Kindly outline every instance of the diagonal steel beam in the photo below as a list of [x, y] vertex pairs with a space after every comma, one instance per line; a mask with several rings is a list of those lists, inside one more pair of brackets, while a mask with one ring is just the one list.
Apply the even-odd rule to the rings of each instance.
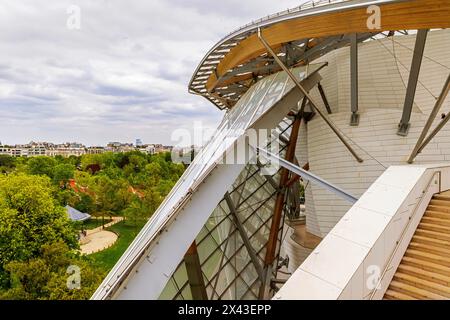
[[[327, 98], [323, 88], [320, 82], [318, 84], [318, 89], [325, 106], [328, 113], [329, 114], [333, 113], [332, 112], [332, 111]], [[302, 100], [305, 101], [305, 100], [306, 99]]]
[[263, 156], [269, 160], [273, 162], [278, 163], [283, 167], [292, 172], [300, 176], [304, 179], [323, 187], [328, 190], [346, 200], [354, 204], [358, 199], [352, 195], [338, 187], [323, 179], [297, 166], [290, 162], [285, 160], [262, 148], [256, 147], [255, 149]]
[[440, 131], [448, 122], [450, 119], [450, 113], [447, 113], [445, 117], [438, 125], [423, 142], [419, 148], [417, 152], [417, 153], [421, 153], [423, 150], [428, 144]]
[[191, 290], [192, 296], [194, 300], [208, 300], [208, 298], [204, 281], [203, 276], [196, 244], [195, 239], [189, 248], [184, 257], [184, 261], [185, 263], [188, 280], [189, 285]]
[[407, 136], [410, 126], [410, 119], [415, 97], [417, 86], [419, 76], [428, 32], [428, 29], [417, 30], [419, 31], [417, 32], [415, 46], [412, 60], [409, 78], [407, 88], [402, 116], [397, 134], [401, 136]]
[[262, 33], [260, 28], [258, 28], [258, 35], [259, 39], [263, 45], [266, 49], [272, 56], [279, 65], [287, 74], [291, 79], [297, 87], [303, 93], [305, 97], [309, 100], [310, 104], [314, 109], [321, 117], [341, 141], [358, 162], [363, 162], [363, 159], [359, 157], [357, 153], [353, 149], [344, 138], [337, 128], [334, 125], [325, 115], [318, 107], [313, 98], [300, 83], [297, 79], [288, 68], [283, 63], [275, 53], [263, 37]]
[[254, 249], [251, 244], [246, 232], [237, 214], [235, 206], [231, 198], [229, 193], [227, 192], [224, 197], [226, 201], [235, 224], [246, 248], [249, 254], [251, 260], [257, 272], [259, 277], [262, 282], [263, 276], [263, 269], [259, 261], [256, 253]]
[[439, 97], [431, 113], [416, 144], [408, 160], [408, 163], [412, 164], [419, 152], [419, 149], [423, 150], [422, 144], [431, 126], [443, 104], [450, 90], [450, 73], [446, 81]]

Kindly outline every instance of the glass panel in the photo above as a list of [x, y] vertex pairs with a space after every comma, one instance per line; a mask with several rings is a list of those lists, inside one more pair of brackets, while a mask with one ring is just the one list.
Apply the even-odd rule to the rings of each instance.
[[[269, 182], [257, 165], [248, 164], [237, 178], [229, 191], [230, 196], [237, 212], [231, 212], [225, 200], [221, 201], [206, 222], [196, 239], [201, 266], [209, 299], [256, 299], [261, 285], [255, 266], [250, 258], [249, 250], [255, 251], [262, 265], [266, 250], [277, 191], [273, 183], [278, 187], [280, 170], [270, 178], [273, 182]], [[262, 80], [249, 89], [236, 106], [227, 113], [216, 134], [201, 153], [201, 157], [197, 156], [189, 168], [182, 186], [178, 186], [180, 191], [186, 186], [190, 187], [195, 179], [201, 179], [204, 169], [212, 164], [221, 154], [227, 146], [234, 142], [240, 134], [239, 129], [245, 130], [260, 116], [286, 93], [295, 86], [285, 73], [278, 73]], [[167, 285], [161, 297], [186, 298], [190, 289], [186, 279], [179, 273], [179, 269], [183, 269], [186, 277], [185, 265], [181, 263], [176, 272]], [[272, 136], [272, 140], [280, 144], [279, 156], [284, 157], [286, 148], [285, 142], [289, 139], [292, 121], [286, 118], [279, 125], [276, 130], [278, 134]], [[246, 247], [232, 217], [235, 213], [251, 245], [250, 249]], [[302, 80], [305, 76], [305, 68], [293, 69], [294, 74]], [[309, 68], [310, 74], [320, 67], [316, 65]], [[174, 279], [178, 287], [178, 293], [173, 292], [177, 287], [173, 283]], [[279, 139], [278, 133], [283, 135], [284, 139]]]

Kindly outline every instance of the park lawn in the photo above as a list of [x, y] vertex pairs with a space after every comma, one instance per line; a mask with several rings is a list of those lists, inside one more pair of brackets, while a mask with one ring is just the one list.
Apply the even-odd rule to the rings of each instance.
[[[101, 226], [102, 224], [102, 220], [101, 218], [99, 219], [90, 219], [86, 221], [83, 222], [81, 226], [85, 229], [88, 230], [94, 229]], [[104, 220], [104, 224], [106, 224], [112, 221], [113, 220], [109, 218], [105, 218]]]
[[107, 272], [109, 272], [125, 251], [139, 232], [144, 225], [146, 221], [138, 222], [137, 226], [132, 225], [128, 224], [124, 220], [106, 229], [107, 230], [114, 232], [119, 236], [115, 244], [109, 248], [99, 252], [89, 255], [89, 256], [95, 263], [101, 267]]

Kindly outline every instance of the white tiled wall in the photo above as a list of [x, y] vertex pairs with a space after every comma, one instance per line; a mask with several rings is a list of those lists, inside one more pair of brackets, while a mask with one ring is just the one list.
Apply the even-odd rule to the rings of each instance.
[[[301, 165], [309, 160], [311, 171], [358, 197], [363, 193], [389, 165], [404, 164], [412, 150], [450, 70], [450, 30], [429, 32], [416, 95], [415, 104], [411, 118], [411, 128], [408, 137], [401, 137], [396, 134], [402, 111], [415, 39], [415, 35], [366, 42], [359, 46], [359, 78], [360, 124], [356, 127], [349, 127], [350, 113], [350, 93], [349, 48], [338, 49], [320, 59], [329, 62], [329, 66], [321, 72], [323, 78], [322, 83], [333, 111], [329, 117], [348, 138], [355, 150], [365, 160], [361, 164], [356, 161], [321, 118], [317, 116], [301, 129], [297, 146], [297, 157]], [[306, 193], [307, 226], [308, 231], [321, 237], [325, 236], [351, 206], [349, 204], [325, 190], [309, 184]], [[442, 163], [450, 160], [450, 126], [446, 126], [416, 160], [416, 164]], [[447, 98], [441, 112], [450, 112], [450, 98]], [[323, 107], [318, 90], [313, 90], [313, 94], [319, 105]], [[434, 125], [441, 119], [439, 114]]]

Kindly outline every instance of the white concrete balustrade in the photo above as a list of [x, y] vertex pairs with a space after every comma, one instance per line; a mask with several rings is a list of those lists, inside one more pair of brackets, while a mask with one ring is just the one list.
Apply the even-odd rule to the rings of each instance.
[[381, 299], [384, 294], [432, 197], [436, 193], [450, 189], [450, 165], [413, 165], [411, 166], [393, 166], [388, 168], [369, 188], [328, 234], [274, 297], [275, 299]]

